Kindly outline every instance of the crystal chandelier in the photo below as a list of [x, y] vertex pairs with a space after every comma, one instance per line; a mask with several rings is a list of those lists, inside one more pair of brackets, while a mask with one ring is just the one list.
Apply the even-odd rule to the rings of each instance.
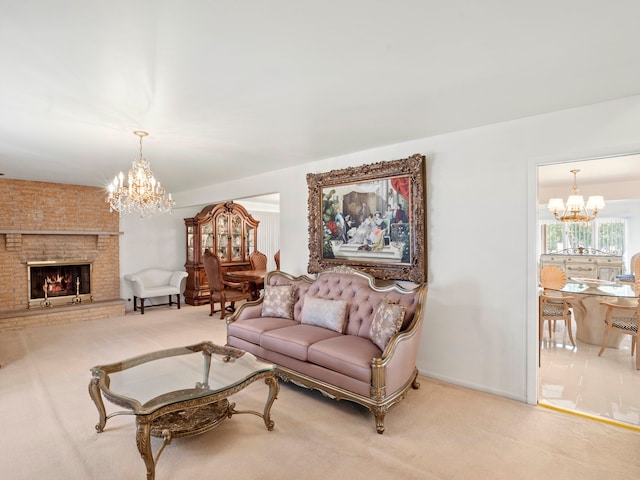
[[137, 131], [132, 132], [139, 137], [140, 151], [139, 158], [133, 161], [131, 170], [129, 170], [126, 185], [124, 176], [121, 171], [108, 186], [108, 195], [106, 200], [109, 204], [110, 210], [124, 213], [139, 212], [141, 218], [146, 214], [151, 214], [157, 212], [170, 212], [175, 203], [172, 199], [171, 194], [165, 195], [165, 190], [152, 174], [148, 161], [142, 155], [142, 139], [149, 134], [144, 131]]
[[[593, 219], [597, 216], [599, 209], [604, 208], [605, 204], [603, 196], [590, 196], [585, 207], [584, 197], [578, 193], [577, 180], [577, 173], [581, 170], [575, 169], [570, 171], [574, 176], [574, 181], [572, 194], [568, 198], [566, 206], [561, 198], [551, 198], [548, 204], [548, 209], [553, 212], [556, 219], [565, 222], [587, 222]], [[561, 216], [559, 211], [563, 211]]]

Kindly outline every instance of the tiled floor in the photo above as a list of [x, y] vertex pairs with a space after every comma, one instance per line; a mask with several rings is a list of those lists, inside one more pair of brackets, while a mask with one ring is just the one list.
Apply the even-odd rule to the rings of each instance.
[[546, 404], [608, 419], [640, 426], [640, 370], [635, 369], [635, 357], [631, 357], [631, 336], [625, 335], [620, 349], [607, 348], [601, 357], [598, 357], [599, 345], [591, 345], [575, 339], [575, 322], [573, 328], [576, 347], [571, 345], [562, 322], [558, 322], [555, 334], [550, 341], [546, 325], [543, 337], [538, 387], [539, 403]]

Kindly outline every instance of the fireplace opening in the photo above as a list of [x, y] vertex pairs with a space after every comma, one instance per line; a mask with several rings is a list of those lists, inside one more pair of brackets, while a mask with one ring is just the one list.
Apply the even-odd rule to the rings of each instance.
[[28, 262], [29, 307], [48, 300], [52, 303], [68, 303], [70, 297], [77, 299], [91, 296], [91, 263], [71, 262]]

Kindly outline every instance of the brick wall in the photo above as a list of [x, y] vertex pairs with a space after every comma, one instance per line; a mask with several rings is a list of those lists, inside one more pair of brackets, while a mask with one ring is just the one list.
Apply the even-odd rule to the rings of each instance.
[[105, 192], [102, 188], [17, 180], [0, 179], [0, 309], [3, 317], [8, 317], [10, 311], [24, 311], [28, 305], [27, 262], [48, 260], [63, 261], [79, 261], [92, 263], [92, 293], [96, 302], [112, 301], [120, 297], [119, 252], [119, 215], [110, 211], [105, 199]]

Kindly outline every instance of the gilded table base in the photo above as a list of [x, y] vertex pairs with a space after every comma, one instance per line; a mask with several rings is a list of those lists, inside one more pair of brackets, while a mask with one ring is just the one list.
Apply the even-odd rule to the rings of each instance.
[[[149, 415], [136, 414], [136, 444], [139, 452], [145, 464], [147, 473], [147, 480], [153, 480], [155, 476], [155, 467], [162, 452], [167, 445], [171, 443], [172, 439], [204, 433], [216, 427], [225, 419], [235, 414], [242, 414], [249, 413], [262, 418], [268, 431], [272, 431], [275, 425], [270, 416], [270, 411], [279, 391], [279, 384], [274, 371], [260, 373], [240, 384], [211, 396], [182, 401], [164, 407]], [[235, 404], [228, 401], [227, 397], [239, 391], [260, 378], [264, 378], [266, 383], [269, 387], [269, 394], [262, 413], [250, 410], [235, 410]], [[123, 414], [133, 414], [128, 411], [115, 412], [107, 416], [99, 386], [97, 381], [94, 377], [89, 384], [89, 393], [97, 408], [99, 415], [99, 421], [95, 428], [98, 432], [102, 432], [107, 420], [113, 416]], [[158, 450], [154, 458], [150, 440], [151, 436], [163, 438], [164, 442]], [[115, 403], [120, 403], [109, 397], [105, 397]]]

